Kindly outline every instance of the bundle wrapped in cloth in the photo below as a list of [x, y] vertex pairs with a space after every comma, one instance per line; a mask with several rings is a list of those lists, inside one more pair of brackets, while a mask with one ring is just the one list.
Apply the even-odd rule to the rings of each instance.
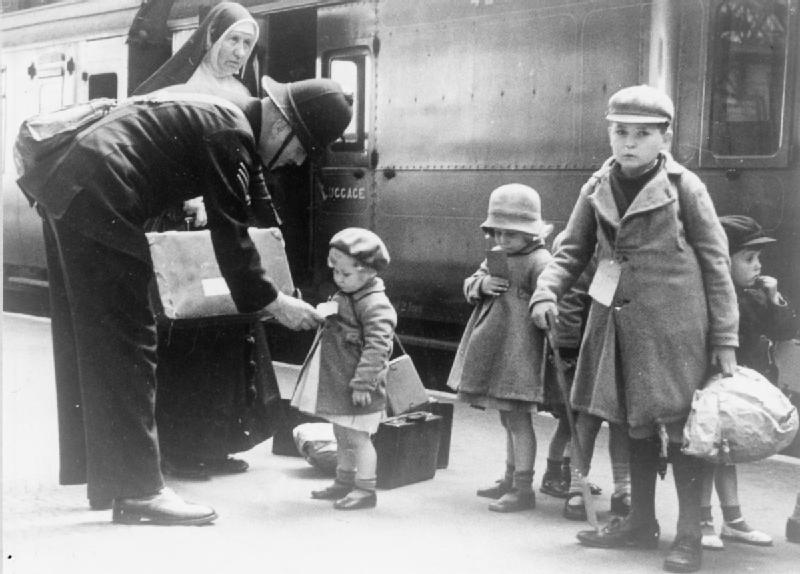
[[799, 423], [797, 409], [782, 392], [759, 373], [749, 368], [737, 367], [735, 374], [729, 377], [714, 375], [703, 389], [695, 391], [691, 412], [684, 429], [683, 452], [717, 463], [733, 464], [758, 460], [778, 453], [792, 442], [798, 430]]

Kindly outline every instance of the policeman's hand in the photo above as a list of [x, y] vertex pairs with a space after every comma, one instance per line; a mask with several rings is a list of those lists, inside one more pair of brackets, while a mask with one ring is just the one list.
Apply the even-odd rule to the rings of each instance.
[[353, 390], [352, 395], [352, 401], [355, 406], [369, 406], [371, 403], [371, 394], [369, 391]]
[[194, 227], [206, 227], [208, 220], [203, 198], [201, 197], [196, 197], [184, 202], [183, 207], [184, 213], [189, 217], [193, 218], [194, 222]]
[[317, 312], [315, 308], [303, 301], [288, 296], [280, 292], [275, 300], [264, 308], [271, 314], [283, 325], [293, 330], [304, 330], [313, 329], [324, 323], [324, 317]]
[[530, 309], [530, 313], [534, 323], [537, 327], [544, 330], [548, 330], [550, 326], [547, 319], [547, 315], [551, 313], [554, 318], [558, 315], [557, 306], [555, 302], [547, 301], [541, 301], [534, 304]]
[[507, 291], [509, 286], [508, 280], [503, 278], [488, 275], [481, 283], [480, 289], [483, 294], [491, 296], [497, 296]]
[[724, 376], [733, 376], [737, 364], [735, 350], [735, 348], [730, 346], [716, 346], [712, 348], [710, 359], [712, 365], [717, 365]]

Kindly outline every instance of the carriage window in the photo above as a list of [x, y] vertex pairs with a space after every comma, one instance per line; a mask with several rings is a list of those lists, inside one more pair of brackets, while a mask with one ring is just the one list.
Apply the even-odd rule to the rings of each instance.
[[787, 0], [770, 0], [759, 2], [748, 0], [724, 0], [718, 7], [714, 35], [714, 68], [712, 73], [710, 149], [715, 156], [771, 156], [777, 153], [781, 145], [786, 92], [787, 34]]
[[324, 74], [336, 81], [341, 85], [345, 93], [352, 97], [353, 117], [340, 140], [331, 145], [331, 149], [335, 151], [363, 151], [366, 147], [367, 134], [369, 130], [367, 123], [365, 78], [367, 77], [366, 68], [368, 61], [366, 53], [329, 55]]

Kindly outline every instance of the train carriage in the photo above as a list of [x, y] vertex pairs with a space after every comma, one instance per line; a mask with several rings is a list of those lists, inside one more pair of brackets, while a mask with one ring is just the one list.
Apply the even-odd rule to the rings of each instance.
[[[609, 155], [604, 112], [609, 95], [626, 84], [649, 83], [669, 91], [677, 106], [673, 155], [705, 180], [719, 212], [752, 214], [781, 243], [765, 255], [788, 297], [800, 301], [800, 166], [800, 111], [797, 67], [800, 0], [595, 0], [564, 3], [553, 0], [395, 0], [331, 1], [243, 1], [263, 28], [257, 52], [261, 70], [282, 82], [323, 75], [338, 80], [354, 97], [354, 119], [344, 135], [317, 165], [283, 170], [270, 181], [280, 202], [293, 274], [308, 300], [322, 300], [332, 289], [326, 264], [327, 239], [343, 226], [371, 227], [389, 244], [394, 260], [386, 275], [388, 291], [400, 314], [400, 333], [418, 348], [452, 350], [470, 311], [461, 294], [462, 279], [473, 271], [487, 245], [478, 229], [491, 189], [505, 182], [526, 183], [541, 192], [545, 218], [562, 228], [584, 180]], [[4, 289], [47, 287], [40, 223], [19, 192], [11, 151], [19, 122], [31, 114], [99, 96], [124, 97], [187, 39], [206, 7], [202, 1], [2, 1], [2, 162]]]

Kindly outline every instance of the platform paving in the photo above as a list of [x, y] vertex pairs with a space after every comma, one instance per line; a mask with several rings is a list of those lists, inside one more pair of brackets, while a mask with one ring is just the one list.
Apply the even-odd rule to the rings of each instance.
[[[329, 482], [302, 459], [272, 455], [270, 440], [241, 455], [252, 465], [246, 474], [213, 478], [208, 482], [168, 481], [185, 498], [213, 505], [221, 517], [212, 525], [201, 527], [128, 526], [111, 524], [109, 512], [88, 511], [84, 487], [57, 485], [57, 437], [52, 360], [48, 320], [5, 313], [2, 318], [3, 344], [3, 509], [3, 572], [10, 574], [78, 573], [83, 574], [241, 573], [412, 574], [656, 573], [662, 571], [662, 562], [675, 531], [676, 503], [670, 475], [658, 485], [657, 504], [663, 535], [658, 551], [588, 549], [578, 545], [574, 534], [586, 525], [565, 520], [561, 515], [563, 501], [537, 493], [537, 509], [513, 514], [489, 513], [486, 500], [475, 496], [476, 488], [490, 484], [504, 468], [504, 436], [495, 413], [484, 413], [457, 403], [449, 468], [438, 471], [433, 480], [378, 493], [378, 508], [350, 513], [335, 511], [328, 502], [311, 500], [308, 492]], [[775, 537], [774, 547], [762, 548], [731, 544], [722, 552], [705, 552], [703, 573], [800, 573], [800, 545], [785, 540], [786, 519], [792, 514], [800, 485], [800, 466], [797, 459], [780, 456], [740, 466], [740, 496], [747, 521]], [[592, 479], [605, 490], [598, 498], [598, 507], [607, 512], [611, 485], [606, 429], [601, 430]], [[535, 424], [540, 444], [535, 481], [537, 488], [545, 465], [546, 447], [555, 424], [550, 416], [536, 415]]]

